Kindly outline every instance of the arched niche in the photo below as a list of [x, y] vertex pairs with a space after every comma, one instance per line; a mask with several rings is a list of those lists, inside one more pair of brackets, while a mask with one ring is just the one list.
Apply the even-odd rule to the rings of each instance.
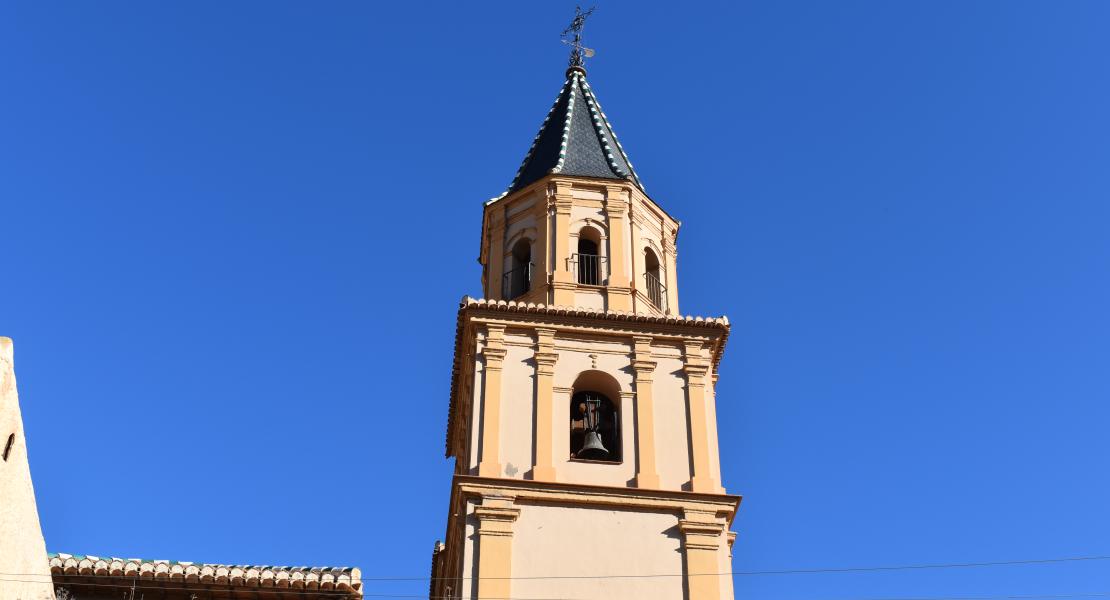
[[620, 463], [623, 459], [621, 388], [616, 379], [607, 373], [595, 370], [589, 370], [579, 374], [574, 383], [568, 408], [569, 425], [568, 431], [571, 460], [610, 463]]

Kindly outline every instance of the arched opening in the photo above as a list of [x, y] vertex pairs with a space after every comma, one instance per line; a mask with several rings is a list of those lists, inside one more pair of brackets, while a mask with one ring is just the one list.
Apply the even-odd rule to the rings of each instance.
[[10, 453], [15, 441], [15, 434], [13, 433], [9, 435], [3, 450], [3, 459], [5, 462], [8, 460]]
[[645, 287], [646, 293], [650, 301], [659, 309], [665, 309], [664, 304], [666, 296], [666, 289], [662, 282], [661, 267], [659, 259], [655, 253], [651, 248], [645, 248]]
[[503, 299], [513, 299], [531, 290], [532, 271], [531, 250], [531, 240], [523, 238], [515, 243], [512, 249], [509, 263], [510, 269], [504, 276], [503, 285]]
[[601, 244], [600, 233], [592, 227], [583, 227], [579, 232], [577, 252], [575, 259], [577, 263], [578, 283], [589, 285], [602, 285], [602, 263], [604, 259], [599, 254], [599, 249]]
[[597, 371], [582, 373], [574, 385], [569, 408], [570, 459], [603, 462], [621, 462], [622, 458], [621, 424], [619, 406], [619, 388], [611, 376]]

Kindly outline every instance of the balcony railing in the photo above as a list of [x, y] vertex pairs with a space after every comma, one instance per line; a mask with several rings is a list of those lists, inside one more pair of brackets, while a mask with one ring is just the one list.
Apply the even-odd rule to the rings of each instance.
[[509, 271], [503, 275], [502, 296], [505, 300], [510, 300], [529, 292], [531, 285], [533, 263], [530, 262], [525, 265]]
[[666, 288], [659, 280], [656, 276], [651, 273], [644, 273], [645, 280], [646, 294], [648, 298], [656, 308], [666, 311]]
[[592, 285], [605, 285], [605, 279], [604, 268], [607, 262], [607, 257], [589, 254], [577, 253], [570, 258], [572, 269], [577, 272], [577, 280], [579, 284]]

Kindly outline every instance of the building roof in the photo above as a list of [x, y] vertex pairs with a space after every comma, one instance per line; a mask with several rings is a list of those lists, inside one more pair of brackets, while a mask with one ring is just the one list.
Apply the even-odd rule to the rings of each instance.
[[567, 70], [567, 79], [527, 153], [521, 166], [506, 193], [513, 193], [551, 173], [630, 181], [643, 191], [643, 187], [586, 79], [585, 69], [573, 67]]
[[225, 586], [238, 589], [265, 588], [288, 589], [292, 591], [319, 591], [346, 592], [353, 597], [361, 597], [363, 593], [360, 570], [352, 567], [296, 567], [245, 565], [233, 565], [92, 556], [51, 553], [49, 557], [50, 572], [53, 576], [122, 577], [169, 583]]

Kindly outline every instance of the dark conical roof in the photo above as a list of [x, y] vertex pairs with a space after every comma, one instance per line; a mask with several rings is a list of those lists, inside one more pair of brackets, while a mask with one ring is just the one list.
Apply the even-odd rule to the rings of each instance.
[[642, 190], [642, 185], [585, 78], [585, 70], [573, 67], [567, 71], [567, 79], [507, 192], [511, 193], [528, 185], [551, 173], [631, 181]]

